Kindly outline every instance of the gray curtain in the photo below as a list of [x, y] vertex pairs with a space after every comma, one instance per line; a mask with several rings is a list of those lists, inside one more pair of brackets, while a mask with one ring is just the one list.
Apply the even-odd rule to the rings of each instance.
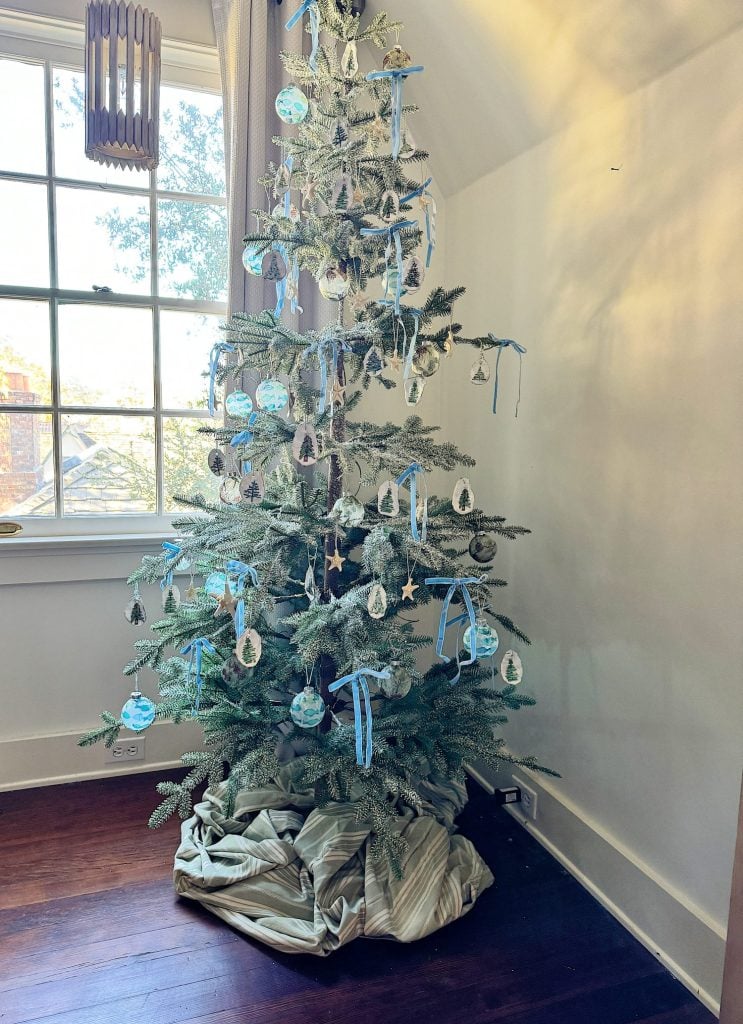
[[[289, 82], [284, 73], [279, 55], [281, 49], [306, 49], [309, 40], [301, 23], [288, 32], [284, 26], [294, 9], [294, 0], [279, 4], [274, 0], [211, 0], [219, 54], [224, 102], [229, 232], [229, 285], [228, 308], [231, 313], [243, 311], [254, 312], [274, 307], [276, 298], [274, 285], [245, 272], [241, 260], [243, 235], [256, 229], [256, 220], [249, 214], [252, 209], [266, 209], [277, 201], [257, 183], [270, 161], [280, 162], [280, 149], [271, 141], [275, 135], [288, 135], [293, 130], [278, 119], [274, 104], [276, 93]], [[300, 301], [305, 313], [298, 320], [289, 313], [288, 302], [284, 317], [291, 327], [313, 327], [316, 287], [306, 274], [301, 274]]]

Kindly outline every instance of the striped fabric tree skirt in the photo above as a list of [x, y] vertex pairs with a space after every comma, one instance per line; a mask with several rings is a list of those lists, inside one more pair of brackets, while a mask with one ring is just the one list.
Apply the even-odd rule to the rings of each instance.
[[395, 879], [385, 861], [371, 858], [369, 829], [358, 823], [352, 802], [315, 808], [312, 791], [300, 791], [293, 785], [301, 767], [294, 761], [267, 787], [239, 792], [232, 818], [222, 814], [221, 786], [207, 791], [192, 818], [184, 822], [173, 874], [178, 895], [198, 901], [236, 929], [283, 952], [325, 955], [360, 936], [415, 941], [466, 914], [482, 891], [493, 883], [492, 873], [468, 840], [452, 832], [454, 820], [467, 799], [463, 784], [455, 782], [425, 783], [419, 788], [424, 802], [420, 809], [402, 808], [396, 824], [408, 843], [402, 880]]

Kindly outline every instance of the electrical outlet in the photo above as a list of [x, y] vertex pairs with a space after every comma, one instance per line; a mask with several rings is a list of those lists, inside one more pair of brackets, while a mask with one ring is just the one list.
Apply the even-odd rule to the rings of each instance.
[[537, 817], [538, 793], [529, 786], [520, 778], [513, 776], [513, 781], [521, 789], [521, 799], [520, 803], [522, 812], [525, 817], [535, 821]]
[[105, 764], [124, 763], [129, 763], [135, 761], [141, 761], [145, 760], [145, 736], [131, 736], [133, 737], [120, 738], [109, 748], [105, 748]]

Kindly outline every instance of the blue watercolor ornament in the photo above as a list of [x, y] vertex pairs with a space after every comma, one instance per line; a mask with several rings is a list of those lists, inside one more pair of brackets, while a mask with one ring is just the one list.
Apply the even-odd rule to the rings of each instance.
[[276, 97], [275, 106], [278, 116], [285, 124], [298, 124], [306, 119], [309, 109], [309, 102], [305, 93], [294, 84], [281, 90]]
[[[475, 634], [476, 656], [479, 658], [485, 658], [490, 657], [495, 654], [499, 646], [499, 637], [493, 628], [485, 622], [479, 621], [475, 627]], [[463, 635], [463, 642], [465, 647], [469, 649], [470, 645], [471, 631], [472, 627], [468, 626]]]
[[253, 410], [253, 402], [249, 394], [238, 390], [229, 394], [225, 401], [225, 409], [229, 416], [239, 418], [247, 418]]
[[247, 272], [255, 276], [261, 276], [262, 272], [262, 264], [263, 254], [258, 251], [258, 246], [251, 244], [245, 246], [242, 255], [242, 262], [244, 267]]
[[285, 385], [277, 379], [268, 379], [261, 382], [256, 389], [256, 402], [259, 408], [268, 412], [277, 412], [285, 408], [289, 400], [289, 394]]
[[227, 581], [227, 575], [223, 572], [212, 572], [206, 579], [204, 585], [204, 590], [208, 596], [218, 599], [223, 595]]
[[155, 718], [155, 704], [138, 690], [135, 689], [122, 708], [121, 717], [123, 725], [134, 732], [141, 732], [150, 726]]
[[311, 686], [307, 686], [294, 697], [290, 706], [290, 714], [293, 721], [299, 728], [313, 728], [319, 725], [325, 716], [325, 703], [321, 695]]

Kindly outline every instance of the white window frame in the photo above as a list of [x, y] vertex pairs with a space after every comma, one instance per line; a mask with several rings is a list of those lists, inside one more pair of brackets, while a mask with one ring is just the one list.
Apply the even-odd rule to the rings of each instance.
[[[47, 187], [50, 276], [50, 287], [0, 286], [0, 298], [34, 299], [49, 302], [51, 358], [51, 405], [29, 405], [1, 404], [0, 412], [37, 413], [53, 417], [55, 477], [55, 516], [0, 516], [21, 523], [24, 531], [15, 538], [0, 538], [0, 553], [72, 538], [86, 538], [111, 541], [136, 535], [145, 538], [172, 533], [172, 514], [164, 513], [164, 491], [162, 449], [162, 424], [168, 416], [208, 418], [208, 409], [164, 409], [161, 400], [159, 317], [162, 310], [226, 315], [226, 303], [172, 298], [157, 295], [157, 201], [163, 198], [226, 205], [226, 198], [157, 189], [156, 172], [138, 172], [146, 183], [140, 186], [110, 185], [54, 176], [53, 131], [53, 66], [81, 70], [84, 62], [84, 27], [80, 22], [0, 9], [0, 56], [43, 65], [45, 77], [45, 101], [47, 161], [44, 175], [0, 171], [3, 180], [43, 184]], [[60, 400], [57, 326], [59, 305], [76, 304], [147, 308], [153, 315], [153, 366], [155, 395], [152, 409], [66, 406]], [[149, 295], [108, 294], [57, 288], [57, 252], [55, 232], [55, 186], [59, 186], [149, 197], [151, 274]], [[62, 516], [63, 477], [62, 472], [61, 427], [63, 415], [92, 412], [122, 416], [145, 416], [154, 418], [157, 457], [156, 490], [157, 514]], [[221, 94], [218, 54], [215, 47], [191, 43], [162, 40], [162, 84]]]

